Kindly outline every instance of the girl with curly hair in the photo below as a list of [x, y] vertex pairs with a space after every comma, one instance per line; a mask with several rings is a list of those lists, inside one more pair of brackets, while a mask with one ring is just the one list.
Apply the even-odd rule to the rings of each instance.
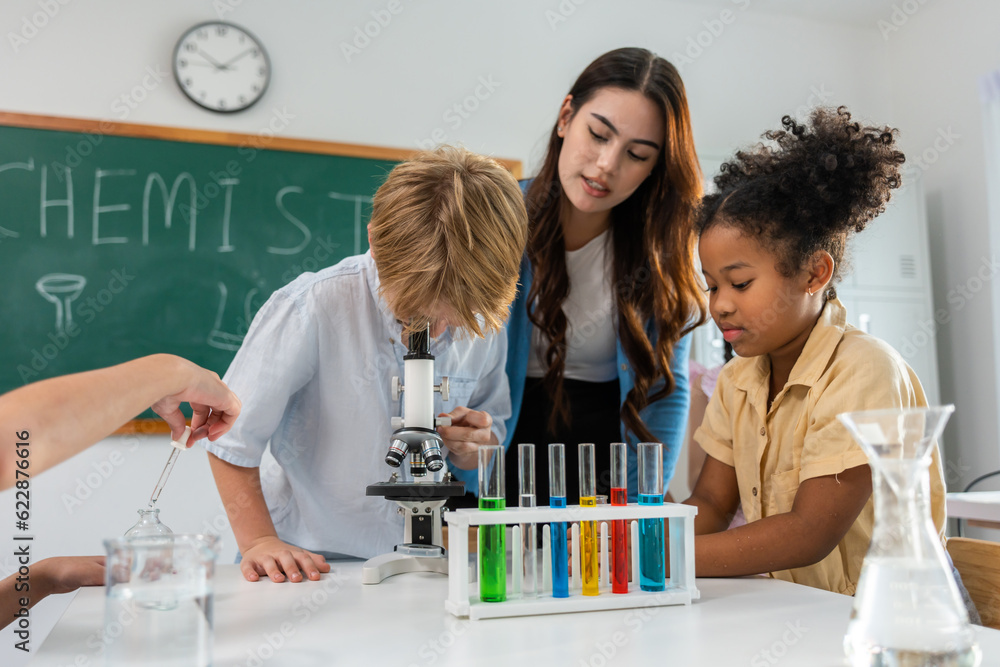
[[[927, 402], [918, 378], [898, 353], [887, 344], [847, 324], [845, 307], [837, 298], [834, 285], [842, 269], [846, 241], [883, 211], [893, 189], [898, 188], [904, 155], [897, 149], [895, 129], [861, 125], [844, 108], [815, 110], [806, 125], [784, 116], [781, 130], [764, 133], [768, 143], [738, 152], [715, 179], [719, 191], [704, 199], [697, 221], [700, 257], [708, 289], [710, 314], [738, 356], [724, 368], [695, 439], [709, 455], [687, 503], [697, 507], [695, 556], [697, 576], [735, 576], [766, 573], [773, 577], [850, 595], [854, 593], [873, 527], [872, 476], [866, 456], [835, 416], [848, 411], [926, 406]], [[945, 526], [944, 482], [939, 454], [935, 446], [931, 468], [930, 501], [934, 522], [943, 539]], [[726, 531], [736, 507], [742, 506], [748, 524]]]
[[[679, 74], [669, 62], [642, 48], [621, 48], [598, 57], [582, 72], [564, 99], [549, 137], [545, 160], [536, 178], [524, 185], [530, 237], [521, 270], [519, 294], [509, 317], [507, 374], [511, 385], [512, 415], [507, 424], [507, 470], [517, 471], [517, 442], [567, 442], [567, 497], [577, 499], [577, 442], [597, 442], [597, 494], [609, 493], [610, 442], [658, 441], [664, 443], [664, 488], [670, 480], [685, 434], [689, 397], [687, 372], [691, 330], [705, 320], [705, 308], [694, 266], [694, 212], [702, 194], [702, 178], [695, 151], [685, 90]], [[539, 505], [548, 503], [547, 458], [543, 447], [535, 465]], [[637, 492], [637, 463], [633, 446], [628, 469], [628, 492], [633, 501]], [[508, 499], [518, 495], [516, 474], [507, 474]]]

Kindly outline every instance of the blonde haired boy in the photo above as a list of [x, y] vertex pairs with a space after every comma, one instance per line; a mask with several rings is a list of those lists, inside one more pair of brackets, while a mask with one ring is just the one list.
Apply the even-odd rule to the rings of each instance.
[[522, 194], [514, 177], [497, 162], [461, 149], [445, 148], [419, 155], [395, 167], [375, 195], [369, 232], [370, 252], [300, 278], [274, 293], [259, 311], [224, 380], [243, 400], [243, 417], [226, 436], [205, 446], [242, 555], [241, 570], [250, 582], [266, 575], [275, 581], [313, 579], [329, 569], [324, 558], [347, 556], [365, 558], [391, 551], [403, 533], [395, 503], [365, 495], [366, 485], [386, 479], [385, 451], [392, 429], [389, 419], [400, 414], [401, 402], [390, 397], [391, 377], [402, 376], [408, 331], [430, 325], [436, 376], [449, 376], [449, 401], [435, 394], [436, 412], [451, 415], [452, 427], [440, 427], [451, 472], [470, 485], [478, 444], [503, 442], [511, 404], [505, 371], [506, 338], [500, 331], [516, 292], [519, 264], [526, 244], [527, 220]]

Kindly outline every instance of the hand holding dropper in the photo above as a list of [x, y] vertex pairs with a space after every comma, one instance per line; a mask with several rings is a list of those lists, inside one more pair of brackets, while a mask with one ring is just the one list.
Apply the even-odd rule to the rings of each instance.
[[187, 448], [187, 443], [192, 431], [190, 426], [186, 426], [182, 436], [177, 440], [171, 440], [171, 444], [174, 448], [170, 455], [157, 483], [152, 494], [148, 505], [150, 508], [154, 507], [176, 462], [179, 453]]

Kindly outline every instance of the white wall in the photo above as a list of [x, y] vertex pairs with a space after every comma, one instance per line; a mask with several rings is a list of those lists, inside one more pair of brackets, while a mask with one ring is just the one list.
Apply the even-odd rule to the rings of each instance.
[[911, 166], [906, 173], [921, 178], [926, 192], [935, 303], [943, 323], [938, 328], [938, 351], [943, 399], [958, 406], [945, 435], [947, 480], [951, 489], [959, 490], [976, 476], [1000, 468], [995, 343], [998, 337], [993, 303], [996, 273], [988, 260], [1000, 256], [999, 239], [991, 236], [988, 226], [981, 108], [978, 91], [978, 77], [1000, 67], [1000, 42], [995, 35], [1000, 21], [1000, 4], [989, 0], [955, 0], [945, 3], [928, 3], [886, 36], [893, 107], [892, 121], [902, 128], [901, 141]]
[[[961, 35], [966, 26], [942, 7], [925, 9], [886, 46], [872, 23], [854, 27], [762, 13], [753, 0], [716, 1], [712, 5], [643, 0], [616, 2], [557, 0], [488, 3], [399, 1], [402, 9], [349, 63], [340, 48], [391, 4], [386, 0], [340, 3], [317, 0], [245, 0], [223, 17], [257, 33], [270, 53], [274, 73], [272, 85], [259, 105], [238, 115], [218, 115], [198, 109], [180, 93], [169, 74], [173, 45], [187, 27], [216, 17], [227, 0], [112, 0], [70, 1], [15, 53], [8, 37], [39, 11], [39, 0], [5, 0], [0, 13], [0, 110], [122, 121], [121, 96], [144, 97], [124, 118], [130, 122], [258, 133], [279, 113], [291, 116], [285, 136], [414, 148], [441, 127], [448, 139], [483, 152], [524, 160], [529, 174], [565, 92], [578, 72], [599, 53], [623, 45], [646, 46], [683, 66], [700, 154], [719, 157], [777, 124], [782, 115], [819, 103], [846, 104], [872, 120], [908, 122], [919, 146], [928, 145], [938, 126], [956, 122], [947, 112], [951, 94], [929, 102], [920, 95], [928, 88], [924, 71], [933, 67], [935, 85], [957, 89], [961, 82], [944, 71], [941, 62], [960, 62], [947, 52], [968, 46]], [[110, 440], [36, 481], [33, 515], [38, 536], [36, 556], [100, 552], [100, 538], [123, 532], [155, 482], [168, 452], [161, 439], [128, 452], [126, 463], [71, 516], [59, 499], [122, 443]], [[947, 333], [941, 367], [947, 391], [959, 403], [958, 438], [969, 447], [996, 440], [996, 419], [976, 421], [972, 413], [996, 415], [988, 299], [982, 297], [960, 313]], [[962, 206], [980, 206], [967, 197], [969, 160], [947, 168], [944, 160], [927, 177], [948, 207], [949, 231], [935, 242], [940, 300], [986, 242], [985, 213], [967, 214]], [[203, 459], [193, 453], [180, 463], [162, 501], [164, 520], [176, 530], [197, 530], [219, 518], [219, 502]], [[484, 78], [495, 88], [454, 128], [445, 113], [473, 94]], [[969, 125], [977, 112], [967, 110], [962, 141], [945, 156], [950, 161], [978, 150]], [[921, 50], [941, 24], [953, 27], [946, 48]], [[11, 639], [9, 630], [0, 634], [0, 662], [12, 665]], [[967, 24], [983, 31], [998, 22], [969, 17]], [[0, 493], [0, 514], [13, 511], [13, 499]], [[6, 552], [11, 528], [0, 528], [0, 549]], [[985, 42], [978, 57], [985, 71], [989, 54]], [[32, 639], [40, 643], [45, 630], [40, 620]], [[150, 71], [167, 73], [159, 84], [146, 75]], [[963, 358], [959, 350], [980, 349], [985, 353]], [[11, 563], [0, 559], [0, 575], [8, 573]], [[53, 601], [50, 621], [65, 601]], [[678, 57], [687, 50], [692, 62], [683, 65]], [[918, 101], [928, 109], [911, 109]]]

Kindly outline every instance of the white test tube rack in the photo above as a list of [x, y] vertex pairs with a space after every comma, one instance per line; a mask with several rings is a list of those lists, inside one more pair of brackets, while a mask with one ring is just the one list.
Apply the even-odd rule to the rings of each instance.
[[[538, 507], [497, 510], [459, 509], [445, 515], [448, 525], [449, 595], [444, 608], [454, 615], [474, 620], [490, 618], [686, 604], [701, 597], [695, 583], [694, 558], [694, 519], [697, 507], [666, 502], [662, 505], [600, 505], [593, 507], [570, 506], [565, 508]], [[470, 561], [468, 550], [468, 531], [471, 526], [514, 524], [506, 542], [510, 553], [506, 602], [484, 602], [479, 599], [478, 581], [470, 583], [471, 578], [478, 575], [478, 554]], [[663, 591], [641, 591], [639, 583], [639, 540], [637, 519], [662, 518], [666, 520], [665, 536], [669, 539], [670, 572]], [[564, 522], [572, 524], [571, 572], [568, 598], [552, 598], [551, 555], [549, 523]], [[518, 524], [543, 524], [541, 584], [537, 597], [521, 596], [522, 564], [520, 530]], [[609, 542], [610, 521], [628, 520], [632, 578], [628, 593], [611, 593]], [[585, 597], [582, 592], [580, 545], [580, 521], [596, 521], [599, 525], [599, 595]]]

